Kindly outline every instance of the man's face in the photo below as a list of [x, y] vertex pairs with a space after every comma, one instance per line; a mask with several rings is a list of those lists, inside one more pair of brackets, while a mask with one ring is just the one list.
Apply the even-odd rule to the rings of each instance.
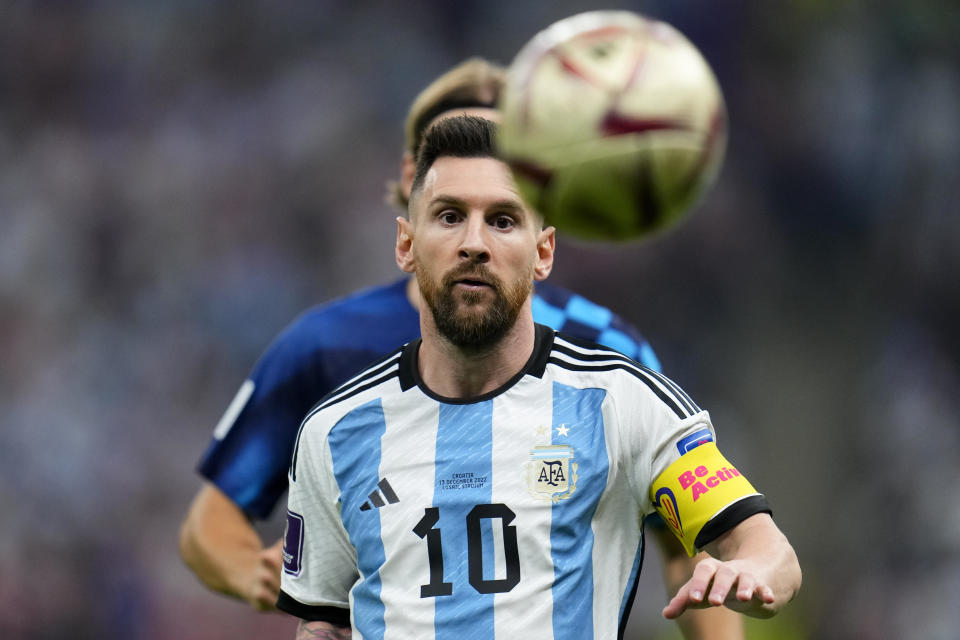
[[[400, 263], [402, 268], [416, 273], [422, 296], [432, 314], [439, 333], [459, 347], [479, 349], [493, 344], [513, 326], [520, 312], [527, 303], [534, 279], [544, 279], [552, 266], [553, 229], [541, 230], [539, 218], [522, 202], [507, 166], [497, 159], [439, 157], [426, 175], [422, 188], [414, 194], [409, 224], [409, 261]], [[402, 254], [398, 237], [398, 261]]]

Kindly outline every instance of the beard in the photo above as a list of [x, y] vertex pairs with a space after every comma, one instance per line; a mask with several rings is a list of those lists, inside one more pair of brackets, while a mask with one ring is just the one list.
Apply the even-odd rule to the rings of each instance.
[[[458, 347], [473, 351], [482, 350], [498, 342], [515, 323], [520, 311], [533, 288], [533, 268], [508, 286], [495, 276], [482, 264], [471, 264], [452, 270], [438, 283], [417, 263], [416, 273], [422, 296], [433, 316], [437, 329], [442, 336]], [[456, 283], [464, 279], [477, 279], [487, 283], [492, 290], [493, 300], [489, 302], [490, 291], [456, 291]]]

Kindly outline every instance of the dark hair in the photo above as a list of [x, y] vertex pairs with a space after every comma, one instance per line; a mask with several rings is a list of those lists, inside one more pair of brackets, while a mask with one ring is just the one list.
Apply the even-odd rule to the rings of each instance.
[[[404, 124], [405, 140], [404, 149], [415, 155], [422, 139], [423, 132], [436, 117], [450, 110], [476, 108], [496, 108], [505, 83], [506, 69], [483, 58], [473, 57], [457, 65], [434, 80], [417, 96], [411, 105]], [[399, 181], [391, 180], [387, 182], [386, 202], [403, 210], [407, 209], [407, 197]]]
[[412, 142], [415, 151], [423, 139], [423, 134], [428, 124], [440, 115], [449, 111], [480, 108], [491, 109], [497, 109], [497, 103], [492, 100], [481, 100], [470, 95], [465, 90], [463, 97], [457, 95], [437, 103], [431, 109], [427, 110], [413, 123]]
[[428, 129], [417, 152], [415, 175], [410, 192], [419, 190], [427, 173], [438, 157], [456, 157], [463, 158], [486, 157], [497, 157], [495, 146], [495, 124], [488, 120], [473, 116], [457, 116], [443, 119]]
[[422, 139], [422, 134], [429, 123], [440, 114], [455, 109], [480, 108], [495, 108], [503, 90], [507, 71], [502, 67], [480, 57], [473, 57], [459, 64], [436, 79], [417, 96], [411, 106], [405, 122], [405, 149], [415, 154]]

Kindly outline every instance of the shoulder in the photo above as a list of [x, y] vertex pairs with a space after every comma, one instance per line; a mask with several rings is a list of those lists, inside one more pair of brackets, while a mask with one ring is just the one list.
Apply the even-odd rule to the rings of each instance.
[[681, 420], [691, 417], [702, 411], [680, 386], [659, 372], [632, 359], [612, 348], [565, 333], [556, 333], [548, 362], [559, 371], [559, 378], [567, 379], [579, 386], [596, 385], [629, 400], [651, 401], [668, 409]]
[[371, 287], [311, 307], [303, 311], [280, 332], [268, 347], [265, 356], [286, 360], [292, 360], [309, 356], [313, 352], [326, 346], [341, 348], [346, 340], [353, 344], [364, 334], [375, 336], [377, 327], [389, 322], [406, 325], [418, 318], [416, 310], [410, 305], [405, 296], [405, 279], [393, 283]]
[[319, 328], [329, 330], [350, 326], [351, 322], [356, 319], [373, 317], [379, 319], [389, 317], [405, 311], [416, 312], [407, 300], [405, 292], [405, 280], [400, 280], [389, 284], [374, 286], [316, 305], [306, 310], [295, 319], [285, 332], [294, 335], [306, 334]]
[[624, 371], [632, 373], [643, 372], [647, 368], [620, 352], [612, 348], [601, 344], [595, 341], [562, 331], [555, 334], [550, 356], [550, 363], [564, 370], [578, 372], [601, 372]]

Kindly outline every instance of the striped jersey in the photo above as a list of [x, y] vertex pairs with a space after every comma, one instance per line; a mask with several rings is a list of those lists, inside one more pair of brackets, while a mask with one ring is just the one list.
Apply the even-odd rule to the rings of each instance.
[[[302, 425], [291, 463], [280, 608], [304, 619], [353, 625], [353, 638], [378, 639], [563, 639], [616, 638], [625, 624], [643, 553], [642, 518], [653, 511], [651, 488], [656, 478], [676, 460], [690, 441], [714, 440], [709, 416], [674, 382], [608, 348], [580, 341], [537, 324], [535, 348], [524, 368], [501, 388], [477, 398], [453, 399], [436, 396], [418, 379], [417, 339], [360, 374], [315, 406]], [[718, 536], [744, 518], [742, 507], [738, 519], [725, 523], [725, 510], [710, 514], [711, 531]]]
[[[199, 473], [219, 488], [251, 518], [266, 519], [287, 488], [287, 472], [297, 431], [307, 411], [321, 398], [373, 362], [419, 336], [419, 315], [406, 297], [406, 277], [389, 284], [374, 287], [313, 307], [302, 314], [273, 341], [245, 380], [214, 431], [213, 437], [199, 464]], [[636, 329], [606, 308], [565, 289], [545, 283], [536, 283], [532, 306], [535, 321], [576, 336], [609, 346], [659, 371], [659, 363], [650, 345]]]

